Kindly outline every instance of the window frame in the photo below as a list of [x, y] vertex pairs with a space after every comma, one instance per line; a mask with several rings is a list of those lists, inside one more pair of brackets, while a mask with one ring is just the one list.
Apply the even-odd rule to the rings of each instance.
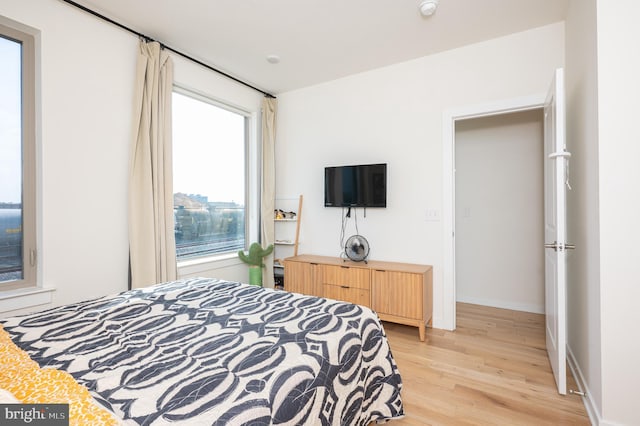
[[23, 275], [22, 280], [0, 281], [0, 291], [7, 291], [28, 288], [34, 288], [38, 286], [38, 264], [37, 191], [37, 156], [38, 116], [37, 99], [39, 91], [39, 31], [4, 17], [0, 16], [0, 36], [6, 39], [20, 43], [22, 48], [21, 75], [22, 79], [21, 96], [22, 118], [21, 122], [22, 128], [22, 230], [23, 248], [22, 253]]
[[[244, 177], [245, 181], [244, 190], [244, 215], [245, 219], [244, 228], [244, 249], [247, 249], [251, 241], [255, 240], [256, 218], [256, 204], [253, 200], [259, 198], [259, 194], [254, 192], [255, 185], [253, 181], [255, 177], [251, 172], [251, 165], [256, 155], [257, 138], [256, 133], [253, 129], [256, 127], [256, 114], [243, 108], [238, 107], [203, 92], [174, 83], [173, 92], [204, 102], [227, 111], [235, 113], [244, 117]], [[237, 259], [237, 249], [231, 249], [224, 252], [198, 255], [181, 258], [176, 257], [179, 276], [181, 268], [204, 263], [210, 263], [232, 258]], [[177, 143], [173, 139], [172, 144]]]

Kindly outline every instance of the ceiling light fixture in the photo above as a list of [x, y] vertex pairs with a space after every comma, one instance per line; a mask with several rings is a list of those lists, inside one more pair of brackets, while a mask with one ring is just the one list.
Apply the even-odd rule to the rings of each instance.
[[266, 57], [267, 62], [268, 62], [271, 64], [278, 64], [280, 61], [280, 57], [277, 55], [271, 54]]
[[430, 16], [434, 14], [438, 5], [438, 0], [422, 0], [419, 5], [419, 9], [421, 14], [426, 17]]

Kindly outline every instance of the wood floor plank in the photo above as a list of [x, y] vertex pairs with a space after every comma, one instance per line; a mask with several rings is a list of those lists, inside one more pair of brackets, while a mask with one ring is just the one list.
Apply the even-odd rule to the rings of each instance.
[[[391, 424], [399, 425], [589, 425], [589, 419], [580, 396], [558, 394], [545, 348], [544, 315], [459, 303], [457, 307], [457, 330], [453, 332], [428, 328], [426, 343], [417, 339], [415, 328], [391, 323], [384, 323], [393, 354], [403, 379], [403, 398], [406, 417]], [[567, 383], [568, 389], [578, 389], [568, 369]]]

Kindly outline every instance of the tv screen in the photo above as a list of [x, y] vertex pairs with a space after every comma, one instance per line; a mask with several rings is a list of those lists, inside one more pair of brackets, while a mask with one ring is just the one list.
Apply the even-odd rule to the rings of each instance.
[[339, 166], [325, 168], [325, 207], [386, 207], [387, 164], [369, 164], [365, 165]]

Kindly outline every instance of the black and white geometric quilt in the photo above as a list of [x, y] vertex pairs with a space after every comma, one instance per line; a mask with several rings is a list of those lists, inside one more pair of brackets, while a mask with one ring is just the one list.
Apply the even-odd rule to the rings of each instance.
[[67, 371], [80, 383], [86, 386], [97, 400], [127, 424], [156, 425], [368, 425], [371, 421], [402, 417], [401, 378], [376, 313], [362, 306], [226, 281], [199, 278], [182, 280], [52, 309], [43, 312], [0, 320], [15, 343], [43, 367], [48, 366]]

